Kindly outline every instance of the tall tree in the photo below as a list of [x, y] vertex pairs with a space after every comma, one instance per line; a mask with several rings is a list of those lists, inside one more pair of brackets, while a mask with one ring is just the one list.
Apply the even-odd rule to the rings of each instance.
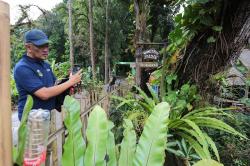
[[69, 34], [70, 50], [70, 57], [71, 71], [73, 71], [74, 59], [73, 48], [73, 44], [72, 33], [73, 35], [72, 28], [72, 1], [70, 0], [68, 2], [68, 7], [69, 17], [68, 22], [69, 20]]
[[106, 26], [105, 31], [105, 84], [107, 84], [109, 79], [109, 65], [110, 67], [109, 62], [109, 43], [108, 45], [109, 41], [109, 24], [108, 26], [109, 18], [109, 12], [108, 14], [109, 8], [109, 0], [106, 0], [107, 4], [106, 2], [106, 21], [105, 28]]
[[90, 38], [89, 42], [90, 46], [91, 64], [92, 68], [92, 75], [94, 80], [96, 80], [95, 64], [95, 56], [94, 41], [93, 23], [93, 0], [88, 0], [89, 6], [89, 11], [88, 15], [89, 19], [89, 32]]
[[138, 0], [134, 0], [134, 6], [136, 18], [136, 23], [135, 38], [134, 43], [136, 50], [136, 84], [140, 86], [141, 84], [141, 69], [139, 65], [139, 64], [142, 60], [141, 55], [140, 56], [143, 46], [144, 45], [140, 45], [137, 43], [146, 41], [146, 27], [147, 17], [149, 13], [149, 1], [147, 0], [141, 0], [143, 1]]

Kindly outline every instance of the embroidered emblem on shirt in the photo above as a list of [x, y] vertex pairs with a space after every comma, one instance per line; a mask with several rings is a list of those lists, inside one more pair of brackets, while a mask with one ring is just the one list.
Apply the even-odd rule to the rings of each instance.
[[37, 72], [40, 77], [43, 77], [43, 73], [38, 69], [37, 68]]
[[50, 72], [50, 69], [46, 69], [47, 72]]

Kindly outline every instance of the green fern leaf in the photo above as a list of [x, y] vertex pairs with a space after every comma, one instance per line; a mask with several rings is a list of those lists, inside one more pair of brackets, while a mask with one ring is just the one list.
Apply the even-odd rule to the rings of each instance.
[[109, 128], [108, 133], [107, 148], [107, 156], [106, 158], [107, 162], [107, 166], [117, 166], [116, 151], [115, 142], [114, 135], [111, 130], [114, 126], [113, 122], [109, 121], [109, 125], [108, 123]]
[[165, 157], [165, 153], [167, 134], [167, 127], [166, 123], [168, 119], [169, 115], [170, 107], [168, 103], [164, 102], [162, 102], [155, 107], [154, 110], [147, 120], [142, 134], [139, 140], [139, 142], [136, 151], [135, 157], [133, 163], [134, 166], [156, 166], [163, 165]]
[[82, 125], [80, 117], [80, 105], [78, 101], [73, 98], [69, 96], [66, 96], [64, 101], [63, 108], [64, 106], [63, 112], [64, 110], [66, 116], [64, 120], [65, 125], [68, 131], [68, 135], [66, 138], [64, 146], [63, 145], [64, 150], [62, 158], [62, 166], [69, 166], [67, 165], [76, 166], [83, 166], [84, 164], [84, 159], [85, 143], [81, 131]]
[[100, 106], [96, 106], [90, 114], [88, 121], [88, 126], [86, 132], [87, 139], [88, 143], [85, 155], [84, 162], [86, 166], [104, 166], [105, 164], [106, 147], [107, 143], [108, 133], [108, 122], [107, 117], [105, 112]]
[[206, 127], [218, 129], [232, 134], [237, 135], [243, 138], [247, 139], [247, 137], [246, 137], [227, 124], [222, 121], [215, 118], [205, 117], [196, 117], [198, 118], [194, 118], [193, 121], [194, 122], [198, 125], [204, 127]]
[[133, 125], [131, 121], [127, 119], [124, 119], [124, 127], [125, 129], [123, 133], [124, 137], [122, 141], [121, 146], [119, 162], [119, 166], [127, 166], [132, 165], [133, 160], [135, 152], [136, 146], [136, 134], [134, 130]]

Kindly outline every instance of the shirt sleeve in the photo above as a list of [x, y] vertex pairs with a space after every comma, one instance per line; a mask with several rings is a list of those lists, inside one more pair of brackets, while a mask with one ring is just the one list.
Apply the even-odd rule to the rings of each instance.
[[31, 69], [26, 66], [19, 66], [19, 67], [15, 69], [14, 77], [15, 77], [16, 84], [20, 85], [19, 86], [27, 91], [32, 94], [39, 89], [46, 86], [44, 84], [42, 81], [39, 77], [37, 73], [36, 73]]

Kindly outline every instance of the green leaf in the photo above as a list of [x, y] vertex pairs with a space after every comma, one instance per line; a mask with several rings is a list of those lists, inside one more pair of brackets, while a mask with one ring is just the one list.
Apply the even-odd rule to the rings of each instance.
[[72, 97], [68, 96], [66, 96], [63, 105], [65, 113], [65, 117], [64, 122], [68, 132], [68, 136], [66, 138], [64, 146], [63, 145], [64, 150], [62, 158], [62, 166], [66, 166], [70, 165], [75, 166], [83, 166], [84, 164], [84, 159], [85, 143], [81, 131], [82, 125], [80, 117], [80, 105], [78, 101]]
[[198, 142], [199, 141], [197, 141], [190, 136], [182, 132], [177, 132], [175, 133], [179, 135], [186, 140], [199, 156], [203, 159], [210, 159], [211, 157], [211, 156], [204, 152], [204, 150]]
[[193, 166], [223, 166], [223, 164], [217, 162], [211, 159], [204, 159], [194, 164]]
[[147, 95], [141, 88], [135, 86], [137, 90], [138, 90], [141, 97], [145, 100], [146, 104], [150, 106], [151, 109], [152, 107], [152, 110], [155, 106], [155, 102], [149, 97]]
[[194, 4], [199, 3], [204, 4], [208, 2], [210, 0], [187, 0], [186, 2], [189, 4]]
[[175, 74], [171, 74], [166, 77], [166, 81], [168, 85], [172, 85], [172, 82], [177, 79], [177, 75]]
[[168, 119], [169, 115], [170, 107], [168, 103], [164, 102], [163, 102], [155, 106], [154, 110], [147, 120], [145, 125], [137, 147], [135, 157], [133, 163], [134, 166], [154, 166], [163, 165], [165, 157], [165, 153], [167, 134], [167, 127], [166, 123]]
[[219, 153], [215, 144], [213, 140], [205, 133], [203, 133], [208, 143], [212, 149], [218, 161], [220, 161], [220, 158]]
[[247, 79], [245, 82], [247, 86], [250, 86], [250, 79]]
[[213, 26], [212, 28], [214, 31], [221, 32], [222, 28], [222, 26]]
[[200, 144], [202, 148], [203, 153], [204, 151], [205, 156], [208, 156], [205, 158], [211, 158], [210, 151], [209, 153], [208, 145], [206, 141], [207, 140], [204, 140], [200, 139], [200, 138], [196, 131], [194, 130], [189, 129], [191, 128], [187, 128], [183, 126], [184, 127], [178, 127], [178, 129], [185, 131], [185, 134], [188, 134], [196, 139], [196, 142]]
[[212, 36], [211, 36], [207, 39], [207, 43], [213, 43], [217, 40]]
[[182, 139], [181, 142], [181, 147], [182, 147], [184, 152], [187, 154], [188, 152], [186, 143], [184, 139]]
[[200, 23], [205, 25], [206, 26], [210, 26], [208, 27], [212, 26], [214, 21], [212, 17], [207, 15], [205, 16], [200, 17]]
[[166, 150], [171, 153], [179, 157], [180, 157], [184, 158], [185, 156], [181, 151], [170, 148], [167, 148]]
[[197, 117], [191, 120], [196, 123], [198, 125], [204, 127], [206, 127], [218, 129], [232, 134], [237, 135], [243, 138], [247, 139], [247, 137], [246, 137], [227, 124], [222, 121], [215, 118], [205, 117]]
[[200, 141], [203, 146], [206, 146], [207, 145], [206, 140], [204, 136], [202, 131], [200, 130], [199, 126], [192, 121], [187, 119], [182, 119], [182, 121], [183, 121], [189, 125], [193, 130], [194, 131], [198, 134], [198, 137], [197, 137], [199, 141]]
[[113, 122], [109, 121], [108, 123], [110, 124], [108, 124], [109, 128], [108, 133], [107, 148], [107, 155], [106, 159], [108, 160], [107, 162], [107, 166], [117, 166], [116, 154], [116, 150], [115, 143], [114, 135], [111, 130], [114, 126]]
[[134, 130], [133, 125], [131, 121], [127, 119], [124, 119], [124, 124], [123, 124], [125, 129], [123, 133], [124, 138], [123, 139], [121, 145], [120, 155], [119, 160], [119, 166], [127, 166], [132, 165], [133, 159], [135, 154], [136, 144], [136, 134]]
[[240, 102], [244, 104], [249, 107], [250, 107], [250, 98], [243, 98], [239, 100], [241, 101]]
[[86, 151], [84, 160], [85, 165], [90, 166], [100, 166], [105, 165], [105, 160], [104, 160], [106, 153], [106, 149], [108, 134], [108, 122], [107, 117], [105, 112], [100, 106], [96, 106], [90, 114], [88, 121], [88, 126], [86, 132], [87, 139], [88, 143]]
[[26, 103], [24, 107], [23, 113], [20, 125], [18, 131], [18, 143], [16, 156], [15, 157], [17, 158], [14, 158], [14, 163], [18, 164], [20, 166], [24, 165], [23, 164], [23, 159], [25, 147], [27, 131], [27, 122], [29, 113], [31, 110], [33, 106], [33, 100], [31, 96], [29, 94], [27, 97]]
[[194, 110], [190, 112], [184, 116], [182, 117], [188, 119], [189, 119], [197, 117], [213, 116], [215, 115], [218, 116], [226, 116], [230, 118], [233, 118], [232, 115], [228, 114], [223, 112], [224, 109], [220, 109], [213, 107], [205, 107], [205, 108]]

